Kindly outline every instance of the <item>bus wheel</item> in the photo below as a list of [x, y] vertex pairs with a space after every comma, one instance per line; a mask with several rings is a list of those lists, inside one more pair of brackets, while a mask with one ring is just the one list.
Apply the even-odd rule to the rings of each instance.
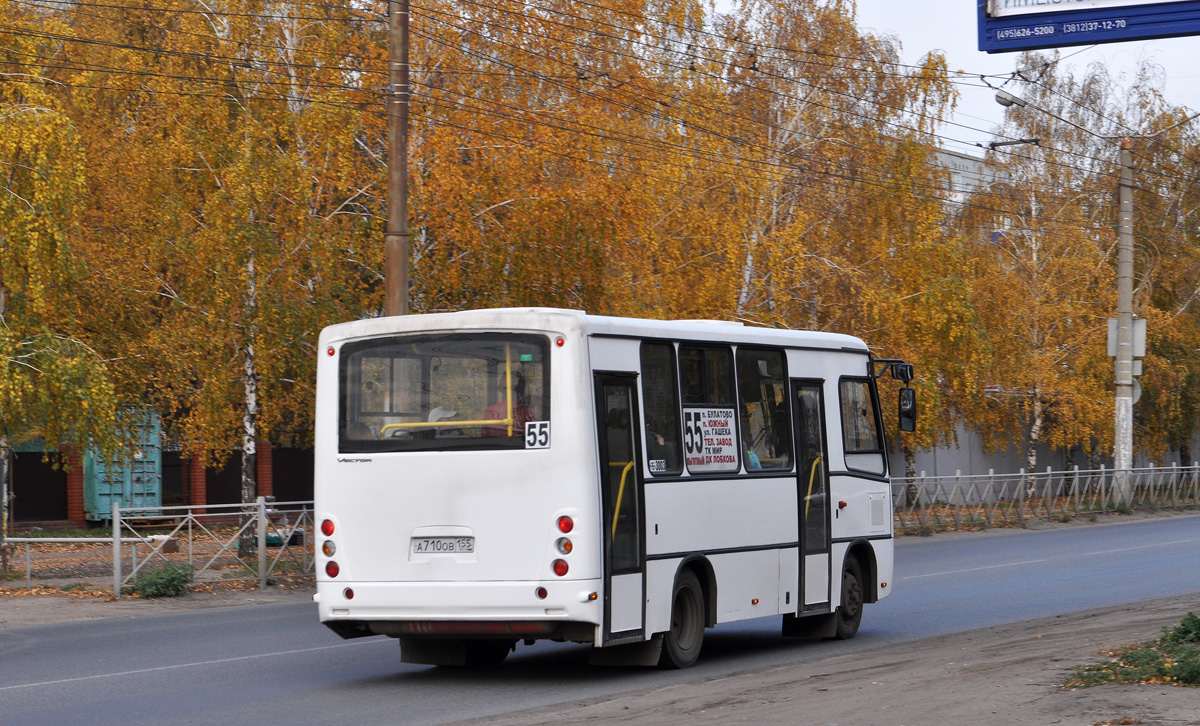
[[693, 571], [689, 569], [681, 572], [675, 584], [672, 601], [671, 628], [665, 635], [660, 661], [661, 668], [680, 669], [692, 666], [698, 659], [703, 642], [705, 630], [705, 609], [702, 589], [699, 580]]
[[837, 610], [836, 631], [835, 639], [844, 640], [854, 637], [858, 630], [862, 619], [863, 591], [861, 568], [855, 556], [848, 556], [845, 561], [842, 577], [841, 594], [841, 603]]
[[469, 668], [492, 668], [500, 666], [513, 649], [515, 642], [506, 640], [468, 640], [464, 641], [465, 649], [465, 666]]

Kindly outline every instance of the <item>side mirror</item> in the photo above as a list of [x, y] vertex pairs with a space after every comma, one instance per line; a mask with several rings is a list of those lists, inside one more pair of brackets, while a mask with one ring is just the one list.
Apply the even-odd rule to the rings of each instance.
[[899, 423], [901, 431], [908, 432], [915, 432], [917, 417], [916, 394], [915, 389], [907, 386], [900, 389], [899, 393], [898, 410]]
[[914, 379], [914, 365], [905, 363], [896, 363], [891, 366], [892, 377], [903, 382], [908, 382]]

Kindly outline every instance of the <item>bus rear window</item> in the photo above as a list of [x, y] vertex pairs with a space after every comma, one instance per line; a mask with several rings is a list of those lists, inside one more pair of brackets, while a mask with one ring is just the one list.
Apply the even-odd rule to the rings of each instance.
[[343, 453], [467, 449], [547, 448], [550, 444], [548, 341], [540, 335], [451, 334], [397, 337], [349, 343], [343, 347], [339, 376], [339, 451]]

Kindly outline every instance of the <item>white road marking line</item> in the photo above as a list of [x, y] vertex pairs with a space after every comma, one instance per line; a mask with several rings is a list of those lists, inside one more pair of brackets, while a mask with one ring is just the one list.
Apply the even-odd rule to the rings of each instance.
[[0, 692], [11, 690], [118, 677], [209, 665], [222, 664], [271, 657], [307, 653], [330, 649], [385, 642], [387, 641], [372, 640], [353, 643], [345, 643], [333, 645], [244, 656], [163, 666], [86, 676], [6, 686], [0, 687]]
[[938, 572], [919, 575], [905, 576], [901, 577], [900, 580], [917, 579], [946, 575], [980, 571], [992, 569], [1016, 566], [1046, 562], [1048, 560], [1042, 559], [1032, 560], [971, 568]]
[[1187, 544], [1195, 541], [1191, 539], [1160, 543], [1100, 551], [1084, 553], [1079, 553], [1078, 556], [1092, 556], [1150, 548], [1182, 544]]
[[[970, 568], [907, 576], [903, 576], [898, 579], [902, 580], [919, 579], [947, 575], [982, 571], [992, 569], [1048, 562], [1047, 558]], [[1083, 553], [1067, 553], [1062, 557], [1056, 559], [1067, 559], [1071, 557], [1083, 557], [1109, 554], [1130, 551], [1191, 543], [1196, 540], [1189, 539], [1168, 542]]]

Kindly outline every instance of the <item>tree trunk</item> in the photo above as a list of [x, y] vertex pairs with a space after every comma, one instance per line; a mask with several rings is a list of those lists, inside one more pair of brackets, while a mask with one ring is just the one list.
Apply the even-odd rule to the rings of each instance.
[[915, 504], [919, 495], [919, 491], [915, 482], [916, 471], [915, 460], [915, 452], [910, 443], [904, 443], [901, 447], [905, 461], [905, 475], [908, 481], [906, 488], [906, 502], [911, 506]]
[[[247, 345], [244, 351], [244, 389], [243, 436], [241, 458], [241, 502], [245, 505], [250, 505], [256, 501], [257, 486], [256, 482], [257, 398], [257, 374], [255, 364], [253, 345]], [[246, 526], [252, 517], [249, 506], [245, 506], [243, 510], [242, 522], [244, 529], [239, 545], [239, 555], [244, 557], [249, 555], [253, 547], [254, 530], [250, 527]]]
[[747, 241], [745, 258], [743, 262], [740, 287], [736, 305], [736, 314], [740, 316], [745, 314], [751, 298], [754, 280], [755, 262], [755, 248], [757, 247], [758, 231], [754, 230]]
[[1088, 469], [1092, 471], [1098, 471], [1103, 461], [1103, 456], [1097, 439], [1093, 437], [1090, 442], [1090, 447], [1087, 456], [1087, 461]]
[[244, 366], [245, 372], [244, 387], [243, 434], [241, 464], [241, 502], [245, 504], [253, 503], [256, 498], [256, 467], [255, 463], [257, 434], [257, 393], [258, 375], [256, 369], [253, 345], [248, 345], [245, 350]]
[[[258, 411], [257, 399], [258, 377], [255, 355], [253, 318], [256, 312], [256, 283], [253, 252], [247, 264], [249, 285], [247, 304], [249, 311], [247, 333], [248, 340], [243, 349], [244, 388], [242, 428], [243, 432], [241, 463], [241, 501], [243, 505], [255, 503], [257, 493], [256, 470], [257, 415]], [[243, 534], [239, 543], [239, 555], [246, 558], [251, 552], [255, 534], [251, 527], [247, 526], [251, 518], [250, 507], [244, 506], [242, 518]]]
[[0, 571], [8, 571], [8, 544], [7, 539], [9, 491], [8, 487], [11, 457], [11, 449], [6, 435], [0, 435]]
[[1030, 430], [1028, 438], [1026, 456], [1026, 471], [1030, 473], [1026, 493], [1026, 497], [1033, 497], [1036, 491], [1036, 478], [1037, 448], [1040, 438], [1040, 432], [1044, 422], [1044, 408], [1038, 388], [1035, 386], [1032, 397], [1033, 401]]
[[[8, 571], [8, 544], [7, 539], [9, 491], [9, 475], [11, 464], [11, 447], [6, 433], [0, 435], [0, 571]], [[0, 320], [1, 322], [6, 311], [6, 287], [0, 283]]]

